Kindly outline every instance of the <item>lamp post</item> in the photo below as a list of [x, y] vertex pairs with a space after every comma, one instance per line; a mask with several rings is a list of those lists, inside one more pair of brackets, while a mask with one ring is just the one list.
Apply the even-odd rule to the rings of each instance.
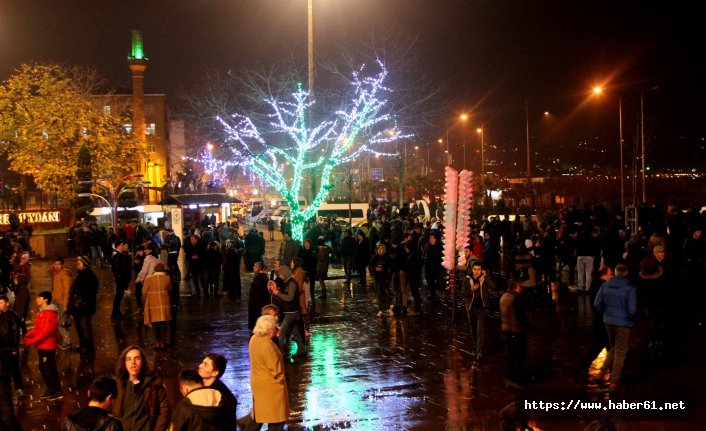
[[481, 127], [477, 129], [477, 133], [479, 133], [481, 141], [481, 167], [480, 171], [481, 175], [481, 185], [484, 195], [484, 199], [485, 197], [485, 191], [484, 174], [485, 170], [484, 151], [484, 125], [485, 124], [481, 123]]
[[[624, 184], [624, 175], [623, 171], [624, 167], [623, 137], [622, 107], [622, 96], [618, 96], [619, 120], [619, 141], [620, 163], [619, 176], [620, 174], [620, 195], [621, 209], [625, 209]], [[602, 94], [602, 87], [596, 86], [593, 90], [594, 94]]]
[[308, 0], [308, 67], [308, 86], [309, 96], [310, 102], [312, 97], [314, 82], [314, 67], [313, 58], [314, 52], [313, 29], [313, 0]]
[[[463, 170], [467, 169], [466, 168], [466, 131], [464, 126], [462, 133], [463, 135]], [[469, 117], [466, 113], [459, 115], [459, 119], [465, 124], [467, 121]]]
[[104, 197], [100, 195], [92, 193], [79, 193], [77, 196], [80, 198], [84, 198], [93, 197], [101, 199], [102, 201], [106, 203], [107, 207], [110, 209], [111, 213], [111, 218], [113, 230], [115, 231], [117, 230], [115, 213], [114, 209], [109, 201]]

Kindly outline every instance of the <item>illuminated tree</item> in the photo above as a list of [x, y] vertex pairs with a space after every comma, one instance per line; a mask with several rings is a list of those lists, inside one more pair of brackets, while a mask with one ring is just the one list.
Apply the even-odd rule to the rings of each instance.
[[[299, 83], [295, 89], [289, 88], [289, 96], [279, 97], [283, 90], [270, 88], [262, 101], [267, 109], [265, 115], [255, 112], [251, 115], [234, 114], [227, 117], [218, 117], [226, 136], [226, 144], [232, 155], [231, 160], [252, 171], [282, 195], [290, 207], [293, 237], [299, 240], [303, 238], [304, 223], [314, 215], [327, 196], [332, 187], [331, 176], [333, 170], [352, 161], [366, 153], [394, 155], [383, 150], [385, 145], [405, 137], [397, 127], [393, 116], [387, 109], [388, 96], [392, 91], [384, 85], [388, 72], [381, 62], [377, 61], [377, 73], [370, 74], [364, 65], [353, 73], [348, 93], [328, 115], [316, 115], [320, 120], [308, 124], [315, 102]], [[307, 208], [300, 208], [298, 196], [302, 194], [302, 186], [304, 181], [315, 182], [318, 186], [312, 202]]]
[[76, 162], [80, 147], [85, 144], [90, 148], [93, 165], [100, 167], [100, 173], [120, 175], [130, 172], [140, 158], [146, 155], [146, 148], [134, 136], [123, 131], [123, 125], [131, 122], [128, 109], [110, 97], [96, 95], [100, 89], [100, 81], [91, 69], [69, 68], [57, 65], [22, 65], [14, 75], [0, 85], [0, 151], [7, 154], [11, 170], [34, 177], [35, 184], [46, 192], [53, 192], [67, 200], [73, 197], [76, 180]]

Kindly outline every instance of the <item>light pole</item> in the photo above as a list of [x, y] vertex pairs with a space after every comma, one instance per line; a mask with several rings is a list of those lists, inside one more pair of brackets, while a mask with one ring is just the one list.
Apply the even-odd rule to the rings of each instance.
[[112, 206], [110, 202], [104, 197], [100, 195], [92, 193], [79, 193], [77, 196], [80, 198], [86, 198], [93, 197], [101, 199], [107, 206], [110, 209], [111, 213], [111, 219], [112, 223], [111, 223], [114, 231], [117, 231], [116, 221], [114, 208]]
[[481, 143], [481, 167], [480, 171], [481, 175], [481, 185], [484, 195], [484, 199], [485, 197], [485, 191], [484, 174], [485, 170], [484, 151], [484, 125], [485, 124], [481, 123], [481, 127], [477, 129], [477, 133], [481, 134], [480, 135]]
[[463, 170], [467, 169], [466, 168], [466, 135], [465, 124], [469, 117], [468, 115], [464, 113], [459, 116], [460, 120], [464, 123], [463, 132], [462, 130], [463, 138]]
[[314, 52], [313, 29], [313, 0], [308, 0], [308, 67], [308, 86], [309, 96], [310, 102], [313, 93], [314, 81], [314, 65], [313, 60]]
[[[624, 184], [624, 172], [623, 174], [624, 166], [623, 137], [622, 107], [622, 97], [621, 94], [618, 98], [619, 118], [619, 141], [620, 163], [619, 176], [620, 174], [620, 195], [621, 209], [625, 209]], [[594, 94], [602, 94], [602, 87], [596, 86], [593, 90]]]

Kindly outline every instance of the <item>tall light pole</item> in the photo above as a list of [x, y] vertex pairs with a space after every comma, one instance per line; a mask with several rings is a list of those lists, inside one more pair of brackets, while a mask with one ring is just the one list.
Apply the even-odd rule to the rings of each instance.
[[526, 96], [525, 99], [525, 108], [526, 130], [526, 155], [527, 177], [528, 185], [531, 184], [531, 167], [530, 144], [529, 124], [528, 105], [528, 101]]
[[463, 139], [463, 170], [467, 169], [466, 168], [466, 135], [465, 124], [469, 117], [466, 113], [459, 115], [459, 119], [464, 123], [463, 131], [462, 129]]
[[[624, 184], [624, 163], [623, 140], [623, 132], [622, 109], [622, 98], [621, 94], [618, 98], [619, 118], [619, 141], [620, 163], [619, 176], [620, 174], [620, 195], [621, 209], [625, 209]], [[596, 94], [602, 94], [602, 87], [594, 87], [593, 91], [595, 95]]]
[[484, 186], [485, 188], [484, 179], [485, 166], [484, 155], [484, 125], [485, 124], [481, 123], [481, 127], [477, 129], [477, 133], [481, 134], [480, 135], [481, 143], [481, 171], [480, 169], [481, 177], [481, 186], [483, 190], [484, 194], [484, 198], [485, 196], [485, 191]]
[[641, 136], [641, 152], [642, 174], [642, 204], [646, 203], [646, 178], [645, 143], [644, 120], [644, 95], [641, 91], [640, 100]]
[[313, 60], [314, 52], [313, 27], [313, 0], [308, 0], [308, 68], [308, 83], [309, 99], [311, 100], [313, 92], [314, 84], [314, 64]]

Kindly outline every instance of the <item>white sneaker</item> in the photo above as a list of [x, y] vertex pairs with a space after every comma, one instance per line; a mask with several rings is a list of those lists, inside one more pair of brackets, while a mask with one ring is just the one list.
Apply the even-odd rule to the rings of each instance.
[[377, 317], [381, 317], [383, 316], [383, 312], [382, 311], [378, 311], [377, 316]]

